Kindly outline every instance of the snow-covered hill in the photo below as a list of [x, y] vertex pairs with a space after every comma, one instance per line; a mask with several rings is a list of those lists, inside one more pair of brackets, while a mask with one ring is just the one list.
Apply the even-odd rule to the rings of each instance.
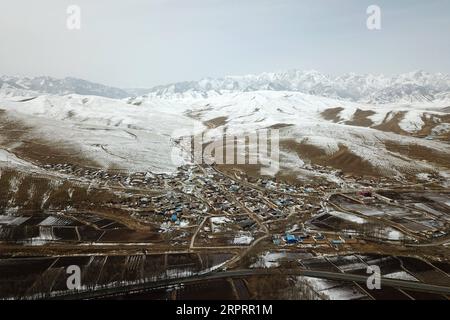
[[450, 100], [402, 105], [396, 104], [372, 105], [350, 102], [287, 91], [265, 91], [228, 93], [207, 98], [198, 97], [194, 98], [170, 99], [154, 97], [143, 101], [142, 107], [163, 105], [171, 110], [177, 110], [185, 115], [202, 121], [208, 128], [205, 132], [205, 138], [210, 141], [220, 139], [225, 129], [228, 134], [239, 134], [269, 128], [278, 128], [280, 132], [281, 155], [280, 166], [288, 172], [305, 173], [303, 169], [306, 163], [317, 163], [341, 169], [348, 172], [390, 176], [414, 175], [419, 172], [429, 172], [450, 167], [450, 148], [447, 142], [450, 131], [450, 117], [445, 108], [450, 104]]
[[82, 159], [81, 164], [89, 167], [122, 169], [131, 171], [174, 172], [182, 159], [174, 163], [171, 152], [173, 148], [172, 133], [181, 128], [203, 128], [202, 123], [180, 114], [169, 113], [150, 107], [144, 108], [129, 104], [121, 100], [92, 96], [70, 95], [61, 96], [53, 95], [43, 95], [32, 99], [18, 101], [14, 99], [0, 99], [0, 126], [9, 128], [0, 134], [0, 149], [6, 149], [14, 153], [19, 152], [22, 157], [31, 161], [44, 159], [53, 154], [58, 154], [64, 163], [81, 163], [77, 160]]
[[450, 97], [450, 76], [439, 73], [433, 74], [422, 71], [418, 71], [394, 76], [374, 75], [360, 75], [351, 73], [339, 76], [332, 76], [313, 71], [306, 71], [292, 70], [287, 72], [269, 73], [263, 73], [258, 75], [230, 76], [219, 79], [206, 78], [199, 81], [181, 82], [152, 88], [149, 92], [149, 96], [157, 96], [166, 98], [177, 97], [207, 97], [230, 92], [246, 92], [262, 90], [281, 91], [293, 91], [320, 96], [349, 101], [374, 104], [419, 102], [430, 101]]
[[[287, 91], [269, 91], [223, 93], [215, 96], [177, 99], [155, 97], [121, 100], [91, 96], [71, 95], [62, 96], [44, 95], [29, 100], [0, 99], [2, 126], [16, 127], [22, 132], [20, 137], [15, 136], [11, 141], [4, 139], [3, 147], [14, 154], [17, 147], [25, 156], [28, 151], [27, 143], [35, 141], [62, 154], [74, 153], [95, 162], [97, 166], [135, 171], [173, 172], [182, 160], [173, 161], [174, 141], [181, 136], [192, 135], [204, 132], [205, 142], [217, 140], [226, 132], [237, 135], [267, 128], [278, 128], [280, 132], [280, 167], [282, 171], [293, 176], [317, 174], [308, 170], [308, 164], [317, 164], [334, 167], [350, 173], [404, 177], [422, 173], [443, 172], [449, 168], [450, 151], [448, 140], [450, 133], [450, 116], [446, 110], [449, 100], [443, 104], [432, 102], [403, 105], [389, 104], [375, 106]], [[70, 156], [64, 161], [71, 161]]]

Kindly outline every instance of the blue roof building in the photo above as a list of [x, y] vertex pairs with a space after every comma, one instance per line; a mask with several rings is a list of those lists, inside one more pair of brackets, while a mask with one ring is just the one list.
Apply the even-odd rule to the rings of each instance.
[[288, 234], [286, 236], [286, 242], [289, 243], [297, 243], [298, 240], [297, 239], [294, 235]]
[[324, 240], [325, 238], [325, 236], [319, 233], [320, 234], [315, 235], [314, 238], [316, 240]]

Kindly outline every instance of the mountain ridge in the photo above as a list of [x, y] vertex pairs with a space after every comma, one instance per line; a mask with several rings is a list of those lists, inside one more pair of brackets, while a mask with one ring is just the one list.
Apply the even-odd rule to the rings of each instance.
[[183, 97], [190, 94], [205, 97], [226, 92], [243, 92], [263, 90], [276, 91], [291, 91], [337, 99], [363, 103], [378, 104], [401, 102], [431, 101], [450, 97], [450, 76], [440, 73], [429, 73], [421, 70], [397, 75], [390, 76], [367, 74], [361, 75], [352, 73], [336, 76], [332, 76], [315, 71], [303, 71], [294, 69], [285, 72], [263, 73], [258, 75], [230, 76], [222, 78], [205, 78], [198, 81], [188, 81], [153, 87], [147, 95], [166, 98], [171, 97]]
[[64, 95], [69, 94], [94, 95], [117, 99], [141, 96], [166, 98], [207, 97], [233, 92], [247, 92], [264, 90], [273, 91], [291, 91], [347, 101], [372, 104], [426, 102], [450, 98], [450, 76], [442, 73], [430, 73], [422, 70], [390, 76], [381, 75], [348, 73], [341, 75], [333, 76], [312, 70], [304, 71], [294, 69], [289, 71], [279, 72], [268, 72], [239, 76], [228, 76], [221, 78], [206, 78], [196, 81], [185, 81], [164, 85], [160, 85], [147, 89], [118, 88], [71, 77], [61, 79], [45, 76], [31, 78], [27, 77], [20, 77], [0, 76], [0, 94], [8, 96], [34, 96], [42, 94]]
[[47, 76], [31, 77], [5, 76], [0, 76], [0, 93], [7, 95], [20, 95], [29, 96], [43, 94], [65, 95], [68, 94], [93, 95], [101, 96], [111, 98], [120, 99], [125, 98], [130, 96], [129, 92], [123, 89], [104, 85], [73, 77], [68, 77], [61, 79]]

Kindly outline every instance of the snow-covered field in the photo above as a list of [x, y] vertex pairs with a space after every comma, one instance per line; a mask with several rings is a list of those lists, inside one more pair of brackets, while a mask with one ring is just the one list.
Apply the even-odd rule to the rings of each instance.
[[267, 251], [258, 257], [257, 261], [250, 266], [252, 268], [275, 268], [279, 266], [280, 266], [280, 264], [279, 260], [286, 258], [286, 253], [284, 252], [273, 252]]
[[309, 277], [297, 277], [298, 282], [303, 285], [308, 285], [314, 291], [319, 294], [324, 298], [330, 300], [352, 300], [361, 299], [366, 297], [363, 293], [354, 286], [346, 286], [339, 282], [324, 279]]
[[367, 222], [367, 220], [358, 216], [343, 212], [335, 211], [333, 210], [328, 212], [329, 214], [345, 220], [351, 222], [358, 224], [363, 224]]

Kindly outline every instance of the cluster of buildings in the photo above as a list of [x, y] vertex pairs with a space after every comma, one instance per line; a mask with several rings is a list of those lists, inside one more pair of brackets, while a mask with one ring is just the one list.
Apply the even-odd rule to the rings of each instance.
[[292, 246], [301, 245], [303, 248], [305, 245], [318, 246], [330, 246], [336, 249], [340, 249], [341, 246], [357, 242], [357, 240], [351, 236], [344, 234], [330, 234], [326, 235], [320, 232], [316, 231], [304, 231], [292, 232], [287, 232], [284, 234], [276, 234], [272, 236], [272, 241], [275, 246]]
[[192, 199], [181, 193], [175, 192], [168, 192], [170, 193], [148, 198], [142, 198], [139, 200], [141, 204], [139, 210], [134, 211], [132, 215], [138, 219], [150, 222], [157, 222], [164, 223], [166, 229], [171, 224], [175, 226], [184, 225], [188, 225], [190, 221], [199, 222], [199, 219], [209, 211], [207, 207], [204, 203], [196, 201], [192, 201]]
[[153, 174], [149, 172], [139, 172], [129, 173], [124, 170], [91, 168], [81, 167], [71, 164], [47, 164], [42, 167], [47, 170], [55, 171], [60, 173], [73, 175], [91, 180], [98, 180], [110, 183], [115, 183], [125, 187], [141, 187], [164, 188], [167, 182], [171, 180], [171, 176], [166, 174]]

